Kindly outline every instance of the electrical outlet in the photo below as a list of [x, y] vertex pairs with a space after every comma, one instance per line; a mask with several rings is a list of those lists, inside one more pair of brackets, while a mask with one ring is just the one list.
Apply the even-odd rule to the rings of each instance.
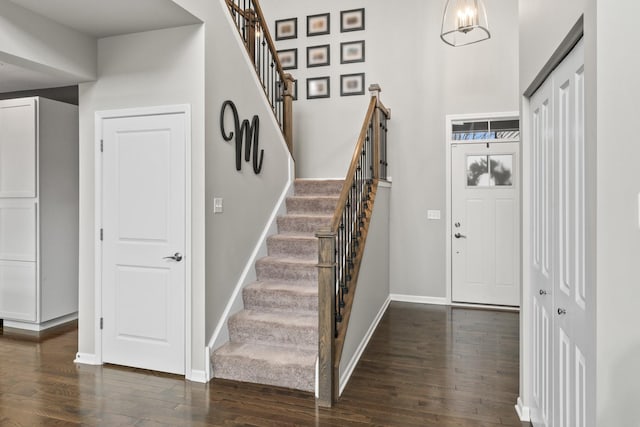
[[428, 210], [427, 213], [427, 218], [431, 220], [440, 220], [441, 218], [441, 211], [439, 210]]
[[223, 211], [223, 198], [214, 198], [214, 213], [222, 213]]

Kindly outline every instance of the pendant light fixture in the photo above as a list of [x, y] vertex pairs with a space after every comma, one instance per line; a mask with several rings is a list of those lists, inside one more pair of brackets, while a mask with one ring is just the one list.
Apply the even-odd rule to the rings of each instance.
[[446, 43], [455, 47], [467, 45], [489, 39], [491, 36], [489, 29], [486, 10], [483, 0], [447, 0], [443, 16], [440, 38]]

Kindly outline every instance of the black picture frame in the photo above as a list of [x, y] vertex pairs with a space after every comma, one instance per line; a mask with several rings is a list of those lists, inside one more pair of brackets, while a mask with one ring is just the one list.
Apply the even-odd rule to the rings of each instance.
[[358, 41], [342, 42], [340, 45], [340, 58], [341, 64], [354, 63], [365, 62], [365, 40], [360, 40]]
[[365, 11], [364, 7], [359, 9], [354, 9], [342, 11], [340, 13], [341, 32], [361, 31], [365, 29]]
[[330, 65], [330, 47], [329, 43], [324, 45], [320, 45], [312, 46], [307, 47], [307, 68], [326, 66]]
[[307, 37], [316, 36], [330, 34], [330, 13], [322, 13], [324, 14], [319, 14], [307, 16]]
[[325, 76], [325, 77], [307, 78], [306, 82], [307, 90], [307, 99], [330, 98], [330, 76]]
[[275, 20], [275, 31], [276, 41], [283, 40], [293, 39], [297, 38], [297, 18], [286, 18], [288, 19]]
[[283, 70], [289, 70], [298, 68], [298, 51], [297, 47], [292, 49], [285, 49], [277, 51], [278, 57]]
[[340, 76], [340, 96], [350, 96], [363, 95], [365, 90], [365, 73], [356, 73], [354, 74], [345, 74]]

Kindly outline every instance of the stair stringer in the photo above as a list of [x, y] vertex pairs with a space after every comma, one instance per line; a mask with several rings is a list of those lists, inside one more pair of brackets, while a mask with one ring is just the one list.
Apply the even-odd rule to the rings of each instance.
[[228, 321], [231, 316], [244, 309], [244, 305], [242, 295], [242, 290], [249, 284], [256, 280], [255, 263], [257, 260], [267, 255], [267, 239], [270, 235], [277, 234], [278, 229], [277, 222], [278, 217], [286, 214], [286, 199], [294, 194], [294, 178], [295, 164], [290, 157], [288, 172], [288, 181], [275, 206], [251, 254], [248, 259], [228, 302], [223, 313], [218, 321], [213, 333], [208, 342], [206, 349], [207, 362], [206, 363], [206, 372], [207, 380], [210, 381], [213, 377], [213, 371], [211, 361], [213, 352], [229, 341], [229, 334]]

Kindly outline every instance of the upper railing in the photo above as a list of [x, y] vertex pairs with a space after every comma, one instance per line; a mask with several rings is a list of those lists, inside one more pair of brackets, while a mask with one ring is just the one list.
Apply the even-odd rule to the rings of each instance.
[[289, 74], [284, 72], [262, 11], [258, 0], [226, 0], [228, 7], [249, 55], [262, 86], [276, 118], [280, 126], [290, 152], [293, 154], [293, 130], [292, 111], [294, 87], [294, 78]]
[[339, 394], [338, 371], [359, 272], [379, 180], [387, 180], [387, 122], [390, 118], [390, 112], [381, 102], [379, 98], [380, 86], [374, 84], [369, 88], [372, 95], [351, 162], [331, 225], [328, 229], [319, 231], [316, 235], [319, 239], [319, 292], [319, 405], [330, 407]]

